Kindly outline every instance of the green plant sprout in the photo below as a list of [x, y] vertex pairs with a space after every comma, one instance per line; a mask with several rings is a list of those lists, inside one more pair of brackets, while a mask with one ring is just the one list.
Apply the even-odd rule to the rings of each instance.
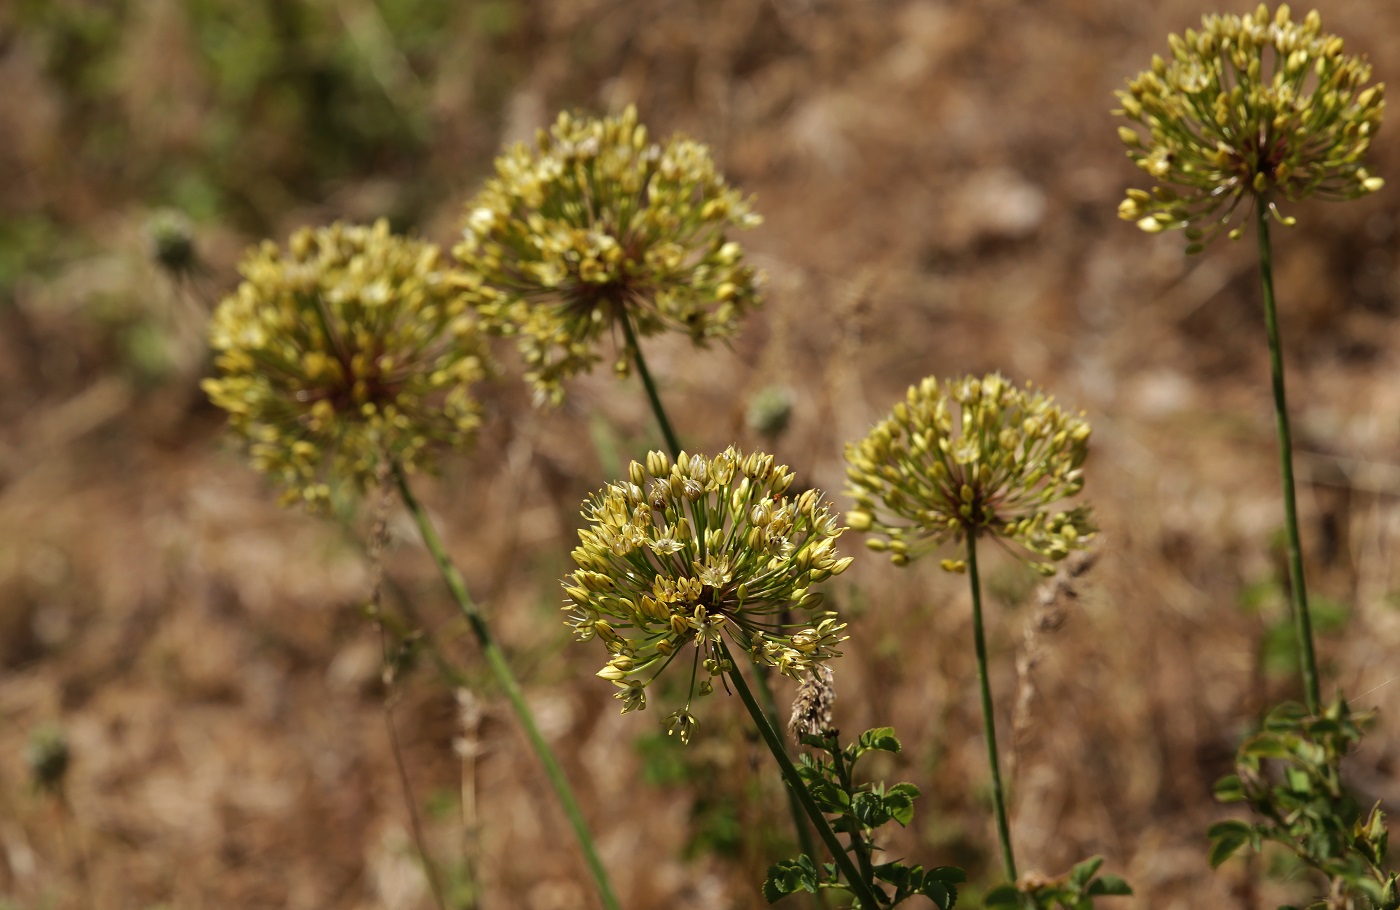
[[1385, 867], [1388, 833], [1379, 803], [1365, 815], [1340, 781], [1340, 760], [1360, 742], [1364, 730], [1374, 721], [1370, 714], [1354, 714], [1340, 697], [1317, 716], [1298, 703], [1284, 703], [1269, 713], [1262, 730], [1243, 743], [1236, 758], [1236, 774], [1221, 779], [1215, 786], [1215, 798], [1226, 803], [1244, 802], [1265, 820], [1253, 823], [1233, 819], [1214, 824], [1208, 833], [1212, 843], [1209, 861], [1216, 868], [1246, 844], [1258, 852], [1266, 840], [1278, 843], [1332, 883], [1327, 897], [1309, 905], [1308, 910], [1397, 910], [1400, 906], [1397, 880], [1400, 874]]
[[229, 413], [231, 427], [246, 440], [253, 465], [286, 487], [283, 504], [302, 503], [314, 510], [324, 508], [339, 488], [359, 493], [392, 481], [546, 772], [583, 851], [604, 907], [617, 910], [618, 904], [577, 802], [551, 748], [542, 736], [507, 661], [430, 520], [409, 486], [409, 472], [434, 465], [437, 448], [469, 445], [480, 418], [471, 385], [485, 375], [487, 361], [481, 335], [458, 286], [457, 275], [444, 267], [437, 246], [391, 234], [384, 220], [371, 227], [337, 225], [295, 233], [285, 251], [267, 241], [243, 262], [244, 282], [216, 310], [210, 334], [221, 376], [203, 383], [212, 401]]
[[[883, 899], [878, 907], [893, 907], [914, 896], [926, 897], [942, 910], [951, 910], [958, 898], [957, 885], [966, 880], [963, 870], [946, 865], [929, 869], [896, 861], [876, 863], [875, 830], [892, 821], [906, 827], [914, 817], [914, 802], [921, 794], [913, 783], [857, 783], [854, 771], [861, 758], [874, 751], [897, 753], [902, 747], [892, 728], [876, 728], [862, 733], [855, 743], [841, 747], [838, 732], [828, 727], [819, 733], [804, 735], [800, 742], [826, 755], [802, 754], [797, 772], [823, 812], [835, 817], [832, 829], [848, 838], [848, 851], [865, 881], [874, 884], [876, 896]], [[792, 893], [852, 892], [851, 886], [840, 881], [840, 868], [834, 863], [819, 865], [806, 854], [772, 865], [762, 891], [771, 904]]]

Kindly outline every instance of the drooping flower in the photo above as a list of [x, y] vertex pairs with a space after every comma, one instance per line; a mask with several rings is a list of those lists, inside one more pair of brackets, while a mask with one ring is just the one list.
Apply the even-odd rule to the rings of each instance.
[[269, 240], [250, 253], [241, 266], [244, 282], [217, 308], [210, 333], [220, 375], [202, 383], [213, 402], [228, 412], [232, 428], [246, 439], [253, 464], [285, 488], [284, 503], [324, 504], [337, 483], [363, 489], [375, 481], [382, 460], [389, 457], [407, 470], [431, 466], [435, 447], [467, 445], [479, 422], [479, 409], [470, 385], [483, 377], [487, 363], [477, 326], [450, 270], [445, 268], [436, 245], [392, 235], [384, 220], [371, 227], [342, 225], [297, 231], [284, 251]]
[[674, 462], [662, 452], [650, 452], [645, 463], [632, 462], [627, 480], [610, 484], [585, 502], [583, 516], [588, 522], [572, 555], [578, 569], [564, 579], [568, 621], [580, 641], [601, 640], [611, 656], [598, 675], [615, 683], [625, 712], [646, 708], [646, 687], [675, 660], [689, 665], [690, 687], [685, 706], [667, 717], [667, 728], [687, 741], [695, 724], [690, 701], [713, 690], [712, 679], [730, 670], [720, 643], [726, 640], [755, 660], [796, 679], [838, 656], [845, 626], [834, 612], [820, 609], [824, 598], [812, 586], [846, 570], [852, 558], [839, 556], [834, 545], [843, 530], [818, 490], [787, 497], [794, 474], [767, 454], [744, 454], [732, 447], [712, 458], [682, 453]]
[[[960, 543], [970, 536], [1000, 538], [1043, 573], [1052, 575], [1054, 562], [1085, 546], [1096, 530], [1085, 505], [1057, 511], [1056, 504], [1081, 492], [1090, 426], [1082, 417], [1065, 413], [1052, 399], [1030, 387], [1018, 388], [996, 373], [980, 378], [970, 376], [941, 383], [931, 376], [909, 389], [905, 398], [858, 443], [846, 447], [848, 490], [857, 507], [846, 515], [852, 529], [877, 534], [866, 542], [871, 549], [887, 553], [900, 566], [951, 541]], [[963, 571], [964, 559], [944, 559], [945, 570]]]
[[[1333, 200], [1352, 199], [1380, 189], [1384, 181], [1367, 170], [1363, 158], [1381, 123], [1384, 105], [1382, 84], [1366, 87], [1372, 67], [1362, 58], [1344, 55], [1342, 39], [1323, 32], [1316, 10], [1299, 23], [1292, 20], [1288, 6], [1281, 5], [1272, 17], [1262, 3], [1252, 15], [1207, 15], [1200, 30], [1170, 36], [1171, 60], [1154, 56], [1151, 69], [1130, 80], [1127, 91], [1117, 91], [1122, 114], [1136, 125], [1118, 129], [1130, 157], [1159, 184], [1150, 191], [1131, 189], [1119, 208], [1119, 215], [1149, 232], [1184, 228], [1191, 252], [1197, 252], [1229, 225], [1241, 202], [1265, 206], [1283, 224], [1294, 223], [1277, 209], [1279, 199], [1295, 202], [1310, 196]], [[1238, 238], [1242, 229], [1236, 226], [1229, 235]]]
[[679, 136], [662, 145], [652, 141], [630, 105], [619, 118], [593, 119], [562, 113], [550, 131], [540, 131], [533, 150], [520, 143], [496, 160], [496, 175], [468, 205], [463, 238], [453, 251], [473, 286], [474, 304], [491, 331], [515, 336], [540, 399], [556, 403], [563, 398], [562, 380], [591, 369], [604, 334], [611, 334], [617, 347], [617, 370], [625, 374], [632, 358], [620, 320], [627, 319], [638, 337], [673, 330], [687, 332], [696, 344], [735, 333], [739, 319], [759, 301], [757, 275], [727, 231], [760, 223], [746, 198], [727, 185], [704, 146]]

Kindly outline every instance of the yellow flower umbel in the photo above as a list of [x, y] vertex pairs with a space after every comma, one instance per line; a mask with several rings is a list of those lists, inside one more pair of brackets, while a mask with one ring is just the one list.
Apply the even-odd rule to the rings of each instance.
[[470, 311], [435, 245], [392, 235], [383, 220], [370, 227], [337, 225], [295, 233], [285, 251], [269, 241], [250, 253], [240, 268], [244, 278], [236, 293], [226, 298], [214, 315], [211, 337], [221, 375], [202, 385], [214, 403], [229, 413], [232, 427], [247, 439], [253, 463], [287, 489], [283, 502], [324, 503], [335, 483], [348, 483], [361, 489], [373, 482], [385, 456], [409, 470], [430, 464], [433, 445], [460, 446], [469, 442], [480, 418], [470, 385], [484, 376], [484, 352]]
[[650, 452], [644, 464], [632, 462], [627, 480], [608, 485], [585, 503], [583, 515], [588, 522], [572, 555], [578, 569], [564, 580], [570, 624], [581, 641], [600, 638], [612, 657], [598, 675], [617, 685], [624, 713], [645, 707], [645, 687], [682, 654], [691, 665], [689, 696], [684, 707], [667, 717], [666, 727], [687, 742], [695, 722], [689, 708], [694, 697], [712, 692], [711, 679], [732, 669], [723, 658], [725, 636], [754, 659], [796, 679], [838, 656], [845, 626], [832, 611], [819, 610], [823, 597], [811, 587], [847, 569], [852, 558], [838, 556], [834, 543], [843, 530], [817, 490], [786, 497], [794, 475], [767, 454], [744, 455], [732, 447], [712, 459], [683, 453], [674, 462], [662, 452]]
[[1149, 232], [1184, 228], [1191, 252], [1198, 252], [1227, 226], [1242, 201], [1264, 206], [1285, 225], [1294, 223], [1277, 212], [1277, 197], [1293, 202], [1311, 196], [1335, 200], [1355, 198], [1380, 189], [1384, 182], [1366, 169], [1362, 159], [1381, 122], [1384, 105], [1382, 84], [1365, 88], [1371, 69], [1364, 59], [1342, 54], [1342, 39], [1322, 32], [1319, 14], [1312, 12], [1301, 22], [1292, 21], [1286, 4], [1272, 16], [1262, 4], [1252, 16], [1204, 16], [1201, 31], [1170, 36], [1171, 60], [1155, 56], [1151, 68], [1129, 82], [1128, 90], [1117, 92], [1122, 114], [1147, 132], [1126, 125], [1118, 130], [1131, 158], [1160, 184], [1150, 192], [1132, 189], [1119, 208], [1120, 216]]
[[[562, 380], [590, 369], [599, 358], [597, 342], [626, 319], [637, 336], [654, 335], [668, 328], [688, 332], [696, 344], [734, 334], [739, 318], [758, 301], [755, 270], [744, 263], [740, 246], [726, 237], [728, 228], [748, 228], [759, 222], [747, 199], [726, 184], [703, 145], [678, 137], [662, 145], [651, 141], [630, 105], [620, 117], [598, 120], [562, 114], [549, 132], [540, 131], [533, 151], [520, 143], [496, 160], [496, 175], [468, 205], [462, 242], [453, 249], [473, 286], [474, 303], [491, 331], [517, 336], [539, 398], [556, 403], [562, 399]], [[618, 344], [617, 370], [627, 372], [633, 353], [625, 340]]]
[[[846, 447], [848, 490], [857, 507], [846, 515], [853, 529], [882, 535], [866, 542], [871, 549], [887, 552], [898, 566], [949, 541], [986, 535], [1006, 541], [1039, 558], [1031, 560], [1039, 571], [1050, 575], [1053, 562], [1084, 546], [1095, 531], [1087, 506], [1052, 512], [1052, 504], [1080, 493], [1090, 428], [1084, 419], [1063, 412], [1051, 399], [1029, 388], [1020, 389], [993, 373], [984, 378], [966, 377], [941, 384], [931, 376], [908, 390], [906, 398], [860, 442]], [[942, 566], [949, 571], [963, 571], [963, 559], [947, 559]]]

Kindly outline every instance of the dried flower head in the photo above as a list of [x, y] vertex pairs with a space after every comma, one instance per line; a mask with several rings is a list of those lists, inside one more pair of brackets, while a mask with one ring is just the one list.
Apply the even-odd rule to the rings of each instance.
[[151, 260], [160, 268], [176, 279], [183, 278], [199, 271], [200, 263], [192, 224], [187, 216], [176, 209], [159, 209], [151, 215], [145, 227]]
[[749, 399], [745, 414], [745, 422], [749, 428], [771, 441], [782, 435], [787, 429], [790, 423], [794, 406], [793, 393], [788, 387], [781, 385], [770, 385], [761, 389]]
[[333, 483], [348, 482], [361, 489], [373, 484], [381, 461], [387, 455], [408, 470], [431, 465], [433, 445], [460, 446], [469, 442], [480, 418], [470, 386], [484, 375], [485, 360], [481, 339], [466, 302], [434, 245], [392, 235], [383, 220], [370, 227], [337, 225], [295, 233], [285, 251], [269, 241], [250, 253], [241, 266], [244, 282], [217, 308], [210, 333], [221, 375], [203, 384], [212, 401], [229, 413], [232, 427], [247, 439], [254, 465], [288, 488], [283, 502], [302, 500], [312, 506], [327, 500]]
[[[1265, 206], [1281, 223], [1294, 223], [1277, 212], [1277, 197], [1293, 202], [1311, 196], [1334, 200], [1355, 198], [1382, 188], [1383, 180], [1369, 173], [1362, 159], [1383, 118], [1383, 85], [1365, 87], [1371, 69], [1364, 59], [1342, 54], [1342, 39], [1322, 32], [1319, 14], [1311, 11], [1302, 22], [1292, 21], [1288, 6], [1280, 5], [1272, 18], [1262, 3], [1252, 16], [1204, 16], [1201, 31], [1170, 36], [1171, 61], [1154, 56], [1152, 67], [1129, 82], [1128, 91], [1117, 91], [1122, 115], [1146, 130], [1145, 136], [1132, 126], [1118, 129], [1130, 157], [1159, 184], [1151, 193], [1133, 188], [1119, 208], [1119, 215], [1149, 232], [1183, 228], [1190, 244], [1187, 252], [1198, 252], [1228, 224], [1242, 201]], [[1229, 235], [1237, 238], [1243, 229], [1235, 227]]]
[[[734, 334], [739, 318], [758, 301], [756, 273], [725, 231], [759, 224], [748, 200], [724, 182], [704, 145], [674, 137], [663, 146], [651, 141], [630, 105], [620, 117], [598, 120], [561, 114], [550, 131], [539, 133], [534, 151], [520, 143], [496, 160], [496, 175], [468, 205], [463, 240], [453, 250], [473, 285], [474, 301], [489, 329], [517, 337], [539, 398], [556, 403], [562, 398], [561, 380], [589, 369], [599, 358], [598, 341], [625, 317], [640, 337], [672, 329], [688, 332], [695, 344]], [[620, 343], [616, 369], [625, 374], [633, 353]]]
[[800, 742], [802, 736], [820, 736], [833, 729], [833, 715], [832, 710], [836, 695], [833, 672], [829, 666], [824, 665], [811, 669], [802, 680], [792, 706], [788, 730], [793, 739]]
[[67, 735], [57, 727], [45, 726], [34, 731], [28, 742], [25, 755], [33, 785], [37, 792], [62, 793], [64, 780], [70, 765], [71, 753]]
[[[1044, 574], [1053, 574], [1053, 562], [1084, 546], [1095, 531], [1089, 509], [1083, 505], [1067, 511], [1051, 511], [1052, 505], [1081, 492], [1090, 426], [1081, 416], [1068, 415], [1050, 398], [1028, 386], [1021, 390], [996, 373], [980, 379], [971, 376], [942, 383], [931, 377], [910, 388], [903, 401], [860, 442], [846, 447], [848, 493], [857, 504], [847, 517], [853, 529], [882, 535], [866, 541], [871, 549], [889, 553], [897, 566], [951, 541], [985, 535], [1013, 544]], [[952, 572], [966, 569], [963, 559], [946, 559], [942, 566]]]
[[852, 558], [838, 556], [834, 543], [843, 530], [817, 490], [786, 496], [794, 475], [767, 454], [744, 454], [732, 447], [712, 458], [682, 453], [674, 462], [662, 452], [650, 452], [644, 464], [632, 462], [628, 479], [609, 485], [585, 502], [583, 515], [588, 522], [572, 555], [578, 569], [564, 580], [569, 624], [582, 642], [598, 637], [612, 656], [598, 675], [617, 685], [624, 712], [645, 708], [645, 688], [672, 662], [689, 653], [690, 687], [685, 706], [667, 717], [667, 727], [687, 742], [694, 725], [690, 701], [713, 690], [712, 679], [729, 670], [720, 642], [726, 637], [755, 660], [796, 679], [838, 655], [845, 627], [834, 612], [819, 609], [824, 598], [811, 587], [846, 570]]

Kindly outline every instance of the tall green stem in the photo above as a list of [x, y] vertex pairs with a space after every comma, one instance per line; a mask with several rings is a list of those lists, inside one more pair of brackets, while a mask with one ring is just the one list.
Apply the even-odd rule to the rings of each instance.
[[725, 643], [720, 641], [720, 648], [725, 660], [729, 665], [728, 677], [750, 714], [761, 735], [780, 767], [783, 777], [790, 789], [795, 794], [853, 893], [867, 910], [877, 910], [883, 905], [876, 896], [873, 884], [862, 876], [843, 847], [802, 780], [787, 753], [777, 731], [755, 699]]
[[980, 582], [977, 558], [977, 537], [969, 532], [967, 539], [968, 573], [970, 582], [973, 608], [973, 624], [981, 703], [989, 766], [992, 778], [995, 820], [1005, 871], [1010, 882], [1016, 882], [1018, 875], [1011, 843], [1000, 770], [983, 623]]
[[620, 319], [628, 346], [633, 355], [633, 359], [668, 448], [674, 458], [680, 453], [681, 449], [678, 439], [670, 423], [643, 355], [629, 315], [624, 311]]
[[[621, 320], [627, 342], [633, 354], [633, 359], [646, 391], [653, 413], [660, 428], [671, 456], [675, 458], [679, 456], [681, 448], [647, 366], [629, 316], [625, 312]], [[789, 789], [788, 796], [789, 809], [802, 851], [808, 855], [814, 855], [816, 851], [809, 826], [802, 821], [804, 814], [794, 792]], [[769, 724], [774, 728], [778, 726], [776, 702], [762, 668], [756, 668], [755, 680]], [[824, 907], [826, 901], [818, 894], [818, 903]]]
[[606, 910], [621, 910], [606, 871], [598, 855], [588, 828], [569, 784], [552, 750], [539, 731], [522, 691], [501, 650], [495, 641], [485, 617], [470, 596], [461, 574], [450, 560], [433, 524], [411, 490], [401, 465], [396, 462], [393, 466], [394, 478], [404, 503], [416, 523], [424, 543], [431, 554], [450, 592], [477, 638], [494, 676], [504, 692], [540, 761], [576, 836], [596, 884], [601, 901]]
[[[786, 794], [789, 808], [801, 851], [809, 856], [816, 856], [816, 850], [810, 825], [806, 822], [804, 813], [797, 793], [789, 787]], [[776, 701], [769, 683], [766, 668], [759, 666], [754, 666], [754, 679], [762, 709], [770, 724], [775, 730], [779, 727]], [[826, 907], [825, 896], [819, 891], [815, 896], [817, 905], [822, 908]]]
[[1290, 426], [1287, 410], [1283, 357], [1275, 302], [1266, 200], [1257, 197], [1255, 204], [1259, 254], [1259, 265], [1270, 357], [1272, 383], [1288, 544], [1288, 561], [1294, 611], [1295, 632], [1307, 706], [1312, 715], [1320, 712], [1319, 686], [1302, 557], [1302, 549], [1297, 515]]

